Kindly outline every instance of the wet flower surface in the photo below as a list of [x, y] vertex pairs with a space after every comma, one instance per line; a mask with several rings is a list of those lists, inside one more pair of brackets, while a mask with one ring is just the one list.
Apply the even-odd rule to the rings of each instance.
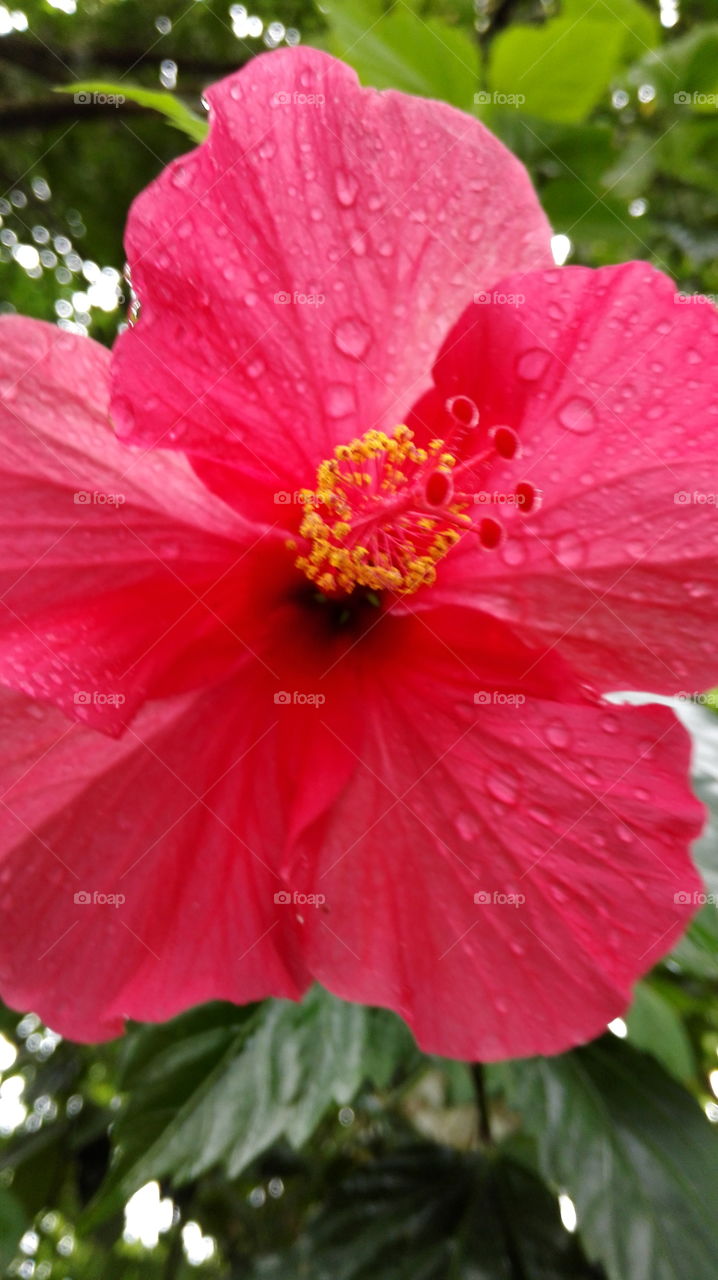
[[483, 1059], [558, 1051], [595, 1035], [628, 1004], [633, 981], [667, 950], [685, 925], [699, 881], [688, 852], [703, 818], [688, 785], [689, 738], [668, 708], [611, 706], [603, 695], [626, 688], [666, 694], [714, 682], [717, 656], [710, 634], [718, 541], [712, 492], [718, 416], [715, 313], [676, 305], [672, 283], [642, 262], [606, 269], [550, 268], [547, 227], [521, 166], [476, 122], [441, 104], [360, 89], [347, 67], [311, 50], [267, 54], [212, 90], [209, 142], [172, 165], [135, 203], [126, 237], [140, 320], [119, 339], [112, 361], [99, 346], [29, 321], [3, 320], [2, 422], [6, 559], [0, 677], [3, 681], [3, 926], [0, 961], [2, 994], [78, 1040], [118, 1034], [125, 1018], [159, 1019], [201, 1000], [297, 996], [315, 979], [346, 999], [390, 1006], [405, 1017], [427, 1051]]

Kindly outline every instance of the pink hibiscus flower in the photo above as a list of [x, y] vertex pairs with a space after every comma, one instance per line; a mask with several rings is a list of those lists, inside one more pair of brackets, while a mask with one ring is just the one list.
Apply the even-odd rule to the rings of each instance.
[[611, 707], [602, 695], [630, 687], [665, 694], [714, 682], [715, 508], [717, 317], [708, 307], [676, 306], [672, 283], [642, 262], [605, 270], [549, 269], [548, 230], [522, 167], [476, 122], [441, 104], [359, 88], [350, 69], [315, 51], [266, 54], [212, 90], [209, 142], [171, 165], [133, 207], [126, 241], [142, 316], [115, 347], [113, 429], [109, 419], [108, 354], [95, 344], [28, 320], [2, 321], [3, 628], [0, 991], [14, 1007], [35, 1007], [56, 1029], [83, 1041], [119, 1034], [125, 1018], [161, 1019], [206, 998], [298, 997], [315, 978], [340, 996], [398, 1010], [427, 1051], [481, 1059], [558, 1051], [595, 1035], [628, 1004], [633, 983], [681, 934], [700, 884], [688, 854], [702, 817], [688, 784], [689, 738], [665, 706]]

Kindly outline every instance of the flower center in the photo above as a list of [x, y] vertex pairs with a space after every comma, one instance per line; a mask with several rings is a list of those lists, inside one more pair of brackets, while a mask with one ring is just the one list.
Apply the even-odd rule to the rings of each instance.
[[437, 565], [472, 522], [468, 514], [470, 495], [455, 495], [451, 476], [457, 461], [440, 440], [433, 440], [426, 449], [417, 446], [408, 427], [399, 425], [391, 436], [376, 430], [335, 449], [334, 456], [322, 462], [318, 470], [316, 491], [303, 490], [300, 496], [305, 508], [299, 534], [310, 544], [307, 552], [299, 555], [295, 564], [325, 593], [348, 593], [358, 586], [374, 591], [387, 590], [406, 595], [435, 580]]
[[[519, 443], [511, 428], [499, 427], [492, 431], [489, 448], [469, 461], [461, 461], [443, 439], [433, 439], [426, 448], [417, 446], [411, 429], [401, 424], [389, 435], [376, 429], [334, 450], [334, 455], [318, 466], [316, 489], [300, 491], [304, 512], [299, 531], [304, 547], [291, 540], [290, 549], [300, 551], [295, 563], [321, 592], [329, 596], [345, 595], [360, 587], [372, 592], [386, 590], [406, 596], [435, 581], [437, 565], [466, 532], [475, 527], [481, 545], [490, 550], [502, 541], [503, 527], [499, 520], [483, 515], [476, 520], [476, 504], [484, 501], [484, 494], [476, 494], [477, 469], [496, 457], [513, 458]], [[511, 497], [519, 510], [533, 507], [536, 495], [531, 485], [522, 484]]]

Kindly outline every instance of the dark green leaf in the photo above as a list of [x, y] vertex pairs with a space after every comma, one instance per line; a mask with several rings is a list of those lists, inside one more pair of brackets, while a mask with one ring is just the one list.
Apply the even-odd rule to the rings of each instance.
[[128, 1195], [152, 1178], [169, 1177], [176, 1185], [196, 1178], [214, 1167], [221, 1167], [233, 1179], [257, 1156], [282, 1137], [297, 1147], [306, 1141], [330, 1105], [349, 1103], [361, 1082], [365, 1027], [365, 1010], [338, 1000], [319, 988], [312, 989], [302, 1003], [269, 1000], [249, 1014], [226, 1006], [212, 1006], [209, 1026], [201, 1009], [162, 1027], [145, 1029], [131, 1052], [122, 1083], [132, 1091], [113, 1131], [118, 1154], [107, 1184], [89, 1216], [91, 1222], [113, 1211]]
[[693, 1097], [672, 1080], [652, 1058], [609, 1036], [595, 1044], [552, 1059], [534, 1059], [493, 1068], [504, 1082], [509, 1103], [518, 1110], [537, 1143], [540, 1166], [545, 1177], [568, 1192], [577, 1207], [579, 1233], [589, 1255], [601, 1261], [612, 1280], [715, 1280], [718, 1251], [718, 1223], [715, 1212], [718, 1189], [718, 1141]]
[[288, 1254], [263, 1261], [254, 1275], [280, 1280], [406, 1280], [445, 1280], [449, 1277], [464, 1277], [468, 1280], [514, 1280], [518, 1277], [542, 1280], [583, 1280], [591, 1274], [576, 1244], [561, 1226], [556, 1198], [529, 1170], [505, 1158], [460, 1154], [438, 1146], [418, 1144], [390, 1154], [349, 1176], [336, 1190], [305, 1235]]
[[0, 1267], [4, 1269], [11, 1262], [15, 1255], [18, 1243], [28, 1224], [25, 1212], [19, 1200], [8, 1190], [0, 1189]]
[[671, 1074], [684, 1081], [689, 1081], [695, 1072], [695, 1061], [689, 1038], [680, 1017], [668, 1001], [648, 982], [641, 982], [636, 989], [632, 1005], [626, 1017], [629, 1041], [636, 1047], [652, 1054]]

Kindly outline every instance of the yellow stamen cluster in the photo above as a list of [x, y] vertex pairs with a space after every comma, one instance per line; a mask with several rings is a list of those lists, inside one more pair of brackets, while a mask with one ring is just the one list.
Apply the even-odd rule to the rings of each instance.
[[[405, 426], [398, 426], [392, 435], [376, 430], [335, 449], [333, 458], [323, 461], [318, 469], [316, 490], [305, 490], [300, 494], [305, 510], [299, 533], [309, 544], [308, 550], [297, 558], [296, 564], [321, 591], [330, 594], [349, 593], [357, 587], [406, 595], [435, 580], [437, 564], [461, 536], [461, 526], [470, 524], [467, 498], [453, 496], [449, 477], [456, 460], [440, 440], [433, 440], [426, 449], [415, 446], [412, 432]], [[437, 473], [447, 477], [447, 502], [434, 506], [426, 496], [427, 480]]]

